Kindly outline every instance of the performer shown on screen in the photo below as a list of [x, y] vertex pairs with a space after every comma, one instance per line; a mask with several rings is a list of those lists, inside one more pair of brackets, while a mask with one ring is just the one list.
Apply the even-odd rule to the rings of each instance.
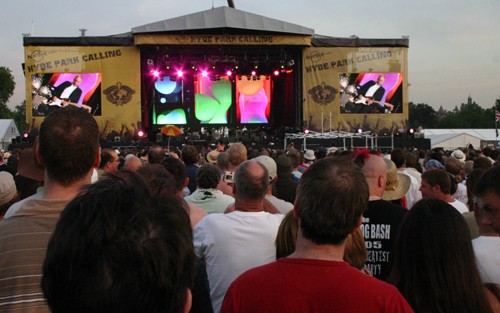
[[58, 86], [53, 89], [52, 93], [53, 97], [51, 102], [49, 105], [52, 107], [64, 107], [68, 105], [72, 105], [86, 109], [90, 113], [92, 108], [84, 104], [77, 104], [82, 94], [82, 90], [79, 86], [82, 80], [82, 76], [77, 74], [74, 78], [72, 84], [69, 80], [62, 83]]
[[[393, 108], [393, 105], [381, 101], [385, 93], [385, 89], [383, 86], [385, 79], [384, 75], [379, 75], [376, 82], [372, 80], [369, 81], [363, 85], [358, 87], [358, 95], [357, 99], [354, 104], [354, 113], [368, 113], [377, 112], [379, 107], [383, 108], [388, 107], [391, 112]], [[384, 110], [381, 111], [384, 112]]]

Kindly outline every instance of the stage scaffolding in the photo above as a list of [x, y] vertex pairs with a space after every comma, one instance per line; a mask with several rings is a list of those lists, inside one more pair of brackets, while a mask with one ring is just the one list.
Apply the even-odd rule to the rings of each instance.
[[[284, 140], [284, 149], [286, 149], [289, 142], [293, 140], [302, 140], [302, 149], [304, 152], [307, 148], [307, 140], [313, 140], [316, 142], [321, 142], [324, 147], [334, 147], [346, 149], [358, 148], [377, 149], [394, 149], [394, 135], [386, 136], [378, 136], [370, 131], [358, 132], [352, 133], [354, 132], [336, 131], [322, 132], [308, 131], [310, 132], [290, 133], [286, 133]], [[382, 141], [387, 145], [380, 146], [379, 143], [379, 139], [386, 139]]]

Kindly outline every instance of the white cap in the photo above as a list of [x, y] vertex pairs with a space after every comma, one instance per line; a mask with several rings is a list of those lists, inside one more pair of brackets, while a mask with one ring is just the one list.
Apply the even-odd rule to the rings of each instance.
[[266, 168], [268, 172], [271, 181], [275, 179], [277, 175], [277, 167], [276, 163], [271, 157], [263, 155], [262, 155], [252, 159], [258, 162]]

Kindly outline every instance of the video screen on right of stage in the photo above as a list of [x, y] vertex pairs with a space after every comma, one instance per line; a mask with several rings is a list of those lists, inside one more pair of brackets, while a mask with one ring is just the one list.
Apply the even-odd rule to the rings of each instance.
[[340, 101], [340, 112], [344, 114], [387, 114], [402, 113], [403, 105], [403, 73], [385, 72], [362, 72], [360, 73], [339, 73], [339, 79]]

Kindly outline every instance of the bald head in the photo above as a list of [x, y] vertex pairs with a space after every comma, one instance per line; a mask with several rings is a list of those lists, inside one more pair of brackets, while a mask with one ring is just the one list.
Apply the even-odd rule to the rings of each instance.
[[142, 166], [142, 164], [141, 160], [137, 157], [133, 155], [127, 155], [127, 156], [124, 163], [123, 170], [127, 170], [135, 172], [136, 171]]
[[385, 188], [387, 171], [387, 167], [383, 157], [375, 155], [368, 155], [368, 159], [365, 159], [364, 164], [361, 168], [366, 180], [370, 190], [370, 195], [377, 196], [381, 197]]
[[263, 199], [266, 193], [269, 183], [269, 176], [265, 167], [256, 161], [250, 160], [242, 163], [237, 169], [235, 173], [235, 197], [248, 200], [252, 199], [254, 200]]

